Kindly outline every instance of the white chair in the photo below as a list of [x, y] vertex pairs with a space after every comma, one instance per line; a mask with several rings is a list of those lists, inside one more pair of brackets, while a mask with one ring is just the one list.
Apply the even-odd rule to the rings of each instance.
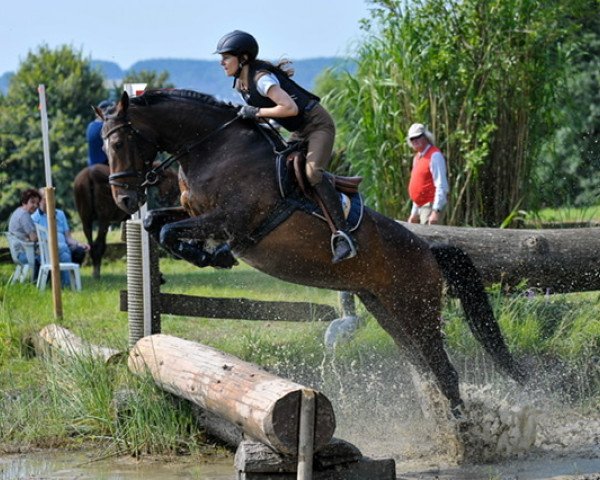
[[[50, 260], [48, 233], [46, 228], [36, 223], [36, 228], [40, 253], [40, 268], [37, 282], [37, 286], [40, 290], [44, 290], [52, 268]], [[80, 267], [77, 263], [69, 262], [59, 262], [59, 271], [68, 271], [70, 276], [71, 289], [78, 291], [82, 290], [80, 271]]]
[[[35, 242], [23, 241], [10, 232], [5, 232], [8, 241], [11, 257], [15, 266], [15, 270], [9, 279], [9, 283], [13, 284], [17, 282], [22, 283], [26, 281], [28, 277], [32, 283], [35, 279]], [[21, 249], [25, 251], [27, 262], [28, 263], [22, 264], [18, 257], [18, 253]]]

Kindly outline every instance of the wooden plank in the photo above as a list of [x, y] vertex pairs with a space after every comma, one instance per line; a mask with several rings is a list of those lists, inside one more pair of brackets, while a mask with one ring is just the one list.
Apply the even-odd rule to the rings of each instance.
[[[139, 340], [129, 354], [128, 367], [135, 374], [150, 373], [157, 384], [163, 389], [173, 394], [186, 399], [238, 426], [245, 434], [267, 445], [280, 453], [296, 454], [298, 450], [299, 416], [302, 390], [306, 387], [274, 375], [252, 364], [205, 345], [162, 334], [156, 334]], [[330, 402], [323, 394], [316, 392], [315, 417], [315, 450], [324, 447], [331, 440], [335, 427], [335, 416]]]
[[[337, 313], [334, 307], [327, 305], [304, 302], [263, 301], [244, 298], [227, 298], [205, 297], [189, 295], [160, 293], [160, 313], [165, 314], [210, 318], [256, 320], [285, 321], [295, 321], [299, 322], [316, 320], [329, 321], [337, 318]], [[127, 311], [127, 292], [123, 290], [120, 294], [120, 311]]]

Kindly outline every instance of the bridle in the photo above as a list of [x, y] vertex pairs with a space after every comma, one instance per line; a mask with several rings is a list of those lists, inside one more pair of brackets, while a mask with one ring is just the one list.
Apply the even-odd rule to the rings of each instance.
[[[166, 159], [161, 161], [157, 166], [149, 170], [144, 174], [136, 170], [126, 170], [108, 175], [110, 185], [130, 190], [134, 189], [139, 192], [149, 186], [155, 185], [159, 180], [161, 175], [170, 165], [195, 149], [219, 132], [223, 130], [236, 121], [239, 117], [237, 115], [223, 124], [212, 130], [198, 140], [183, 146], [177, 152]], [[113, 134], [121, 129], [126, 128], [142, 140], [156, 147], [157, 151], [161, 151], [161, 149], [157, 144], [146, 137], [138, 130], [134, 127], [130, 121], [126, 121], [114, 127], [103, 135], [103, 139], [106, 140]], [[131, 185], [117, 180], [124, 178], [139, 178], [144, 176], [144, 181], [136, 185]], [[153, 163], [153, 160], [144, 160], [144, 171]]]

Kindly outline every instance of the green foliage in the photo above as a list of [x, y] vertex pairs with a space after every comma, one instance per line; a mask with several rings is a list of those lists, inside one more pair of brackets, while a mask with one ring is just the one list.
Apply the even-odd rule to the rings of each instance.
[[473, 1], [420, 0], [409, 4], [398, 1], [375, 1], [371, 19], [363, 23], [368, 38], [359, 48], [356, 75], [342, 74], [324, 83], [335, 87], [324, 99], [339, 124], [338, 144], [345, 150], [355, 172], [365, 177], [366, 193], [371, 203], [383, 213], [398, 218], [406, 218], [410, 206], [406, 191], [413, 155], [405, 141], [409, 125], [417, 121], [427, 124], [436, 135], [438, 144], [447, 158], [451, 191], [448, 220], [452, 224], [498, 224], [520, 204], [524, 206], [532, 189], [530, 179], [537, 150], [554, 123], [556, 111], [555, 89], [563, 77], [569, 52], [564, 46], [575, 28], [579, 2], [526, 0], [510, 2], [499, 0], [485, 2]]
[[35, 52], [30, 52], [11, 80], [8, 93], [0, 104], [0, 187], [0, 222], [7, 222], [6, 214], [18, 206], [20, 197], [14, 193], [26, 184], [37, 187], [46, 186], [45, 177], [38, 90], [40, 84], [45, 84], [49, 129], [50, 154], [52, 165], [53, 184], [56, 188], [57, 203], [68, 209], [74, 209], [71, 190], [73, 178], [86, 164], [87, 149], [85, 135], [87, 124], [93, 117], [90, 107], [106, 97], [107, 92], [103, 85], [103, 77], [90, 67], [90, 63], [70, 47], [65, 46], [52, 50], [46, 46], [42, 46]]
[[567, 205], [584, 206], [594, 205], [600, 196], [600, 26], [599, 4], [597, 0], [582, 1], [582, 10], [579, 16], [581, 25], [580, 34], [572, 46], [572, 60], [564, 89], [557, 90], [560, 116], [560, 126], [543, 146], [536, 170], [540, 189], [536, 198], [538, 207], [544, 205], [554, 207]]

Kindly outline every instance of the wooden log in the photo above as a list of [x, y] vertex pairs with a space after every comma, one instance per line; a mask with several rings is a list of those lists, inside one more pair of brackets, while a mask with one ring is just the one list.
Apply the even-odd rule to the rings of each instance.
[[[335, 308], [327, 305], [304, 302], [270, 301], [253, 300], [245, 298], [227, 298], [205, 297], [189, 295], [159, 293], [160, 313], [177, 315], [209, 318], [282, 321], [311, 321], [315, 319], [324, 321], [333, 320], [337, 315]], [[127, 291], [120, 291], [120, 311], [127, 311]]]
[[80, 338], [67, 329], [55, 324], [50, 324], [45, 327], [36, 335], [30, 339], [37, 355], [42, 356], [50, 356], [58, 354], [64, 357], [75, 359], [80, 358], [92, 358], [100, 360], [106, 363], [111, 363], [119, 360], [123, 357], [124, 353], [118, 350], [107, 347], [94, 345]]
[[557, 293], [600, 290], [600, 228], [530, 230], [431, 226], [398, 222], [430, 243], [437, 242], [452, 244], [464, 250], [472, 259], [482, 276], [485, 284], [500, 283], [507, 287], [513, 287], [527, 279], [528, 286]]
[[[315, 454], [312, 480], [396, 480], [395, 460], [391, 459], [373, 459], [363, 456], [354, 445], [339, 439], [333, 439], [328, 446]], [[238, 480], [297, 480], [296, 464], [293, 458], [280, 455], [261, 444], [245, 440], [240, 444], [235, 456], [235, 466]]]
[[[148, 371], [162, 389], [186, 399], [240, 427], [245, 434], [267, 445], [280, 453], [296, 454], [298, 449], [299, 416], [303, 386], [269, 373], [257, 366], [205, 345], [161, 334], [141, 338], [130, 352], [128, 364], [131, 371], [138, 374]], [[327, 445], [332, 437], [335, 427], [335, 418], [331, 403], [323, 394], [316, 392], [315, 419], [315, 451]]]

